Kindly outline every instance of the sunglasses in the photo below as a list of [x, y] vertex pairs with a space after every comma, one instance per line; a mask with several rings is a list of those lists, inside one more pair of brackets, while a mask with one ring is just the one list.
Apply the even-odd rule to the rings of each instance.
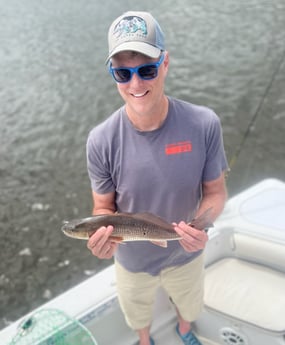
[[131, 80], [134, 73], [136, 73], [141, 79], [146, 80], [151, 80], [157, 77], [158, 71], [159, 66], [161, 65], [164, 59], [164, 54], [162, 54], [158, 62], [155, 63], [143, 64], [133, 68], [129, 67], [125, 67], [113, 68], [111, 62], [109, 66], [109, 71], [113, 77], [116, 82], [121, 83], [127, 83]]

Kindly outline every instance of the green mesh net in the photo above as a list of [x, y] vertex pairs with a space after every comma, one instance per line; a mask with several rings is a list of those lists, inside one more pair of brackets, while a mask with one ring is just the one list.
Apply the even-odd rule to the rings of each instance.
[[81, 344], [88, 345], [97, 345], [97, 343], [88, 329], [78, 321], [70, 317], [61, 311], [54, 309], [44, 309], [36, 312], [21, 323], [15, 336], [9, 344], [10, 345], [77, 345]]

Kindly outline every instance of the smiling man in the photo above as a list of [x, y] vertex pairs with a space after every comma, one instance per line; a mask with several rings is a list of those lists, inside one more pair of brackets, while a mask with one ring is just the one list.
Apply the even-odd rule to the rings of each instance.
[[156, 341], [150, 335], [153, 302], [157, 288], [163, 285], [176, 307], [178, 319], [176, 333], [186, 345], [201, 345], [191, 330], [191, 322], [197, 318], [203, 306], [203, 252], [208, 238], [206, 232], [187, 225], [194, 218], [211, 208], [211, 221], [214, 221], [223, 209], [227, 197], [224, 175], [227, 165], [223, 144], [221, 126], [218, 116], [209, 108], [192, 104], [165, 95], [164, 87], [169, 65], [169, 54], [165, 49], [163, 32], [157, 22], [149, 12], [127, 12], [114, 21], [109, 30], [109, 54], [107, 60], [109, 71], [125, 104], [90, 132], [87, 143], [87, 166], [91, 182], [94, 205], [93, 215], [118, 212], [153, 213], [173, 223], [173, 230], [177, 232], [182, 240], [169, 242], [167, 249], [150, 242], [130, 242], [122, 245], [111, 241], [110, 236], [113, 230], [112, 224], [101, 228], [88, 240], [88, 247], [94, 256], [104, 259], [115, 257], [116, 275], [119, 301], [127, 322], [130, 327], [138, 332], [140, 345], [153, 345]]

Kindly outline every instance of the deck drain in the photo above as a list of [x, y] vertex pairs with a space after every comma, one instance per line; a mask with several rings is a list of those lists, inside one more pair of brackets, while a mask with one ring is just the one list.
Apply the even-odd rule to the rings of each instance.
[[229, 327], [225, 327], [220, 330], [220, 335], [221, 339], [224, 341], [224, 344], [229, 345], [248, 345], [248, 340], [247, 342], [246, 336], [239, 332]]

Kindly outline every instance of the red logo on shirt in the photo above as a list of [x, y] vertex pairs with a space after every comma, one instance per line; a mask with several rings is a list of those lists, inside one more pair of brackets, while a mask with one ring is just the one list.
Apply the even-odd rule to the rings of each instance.
[[165, 147], [165, 151], [166, 155], [179, 154], [192, 151], [192, 143], [189, 141], [183, 141], [185, 142], [180, 142], [171, 144], [167, 144]]

